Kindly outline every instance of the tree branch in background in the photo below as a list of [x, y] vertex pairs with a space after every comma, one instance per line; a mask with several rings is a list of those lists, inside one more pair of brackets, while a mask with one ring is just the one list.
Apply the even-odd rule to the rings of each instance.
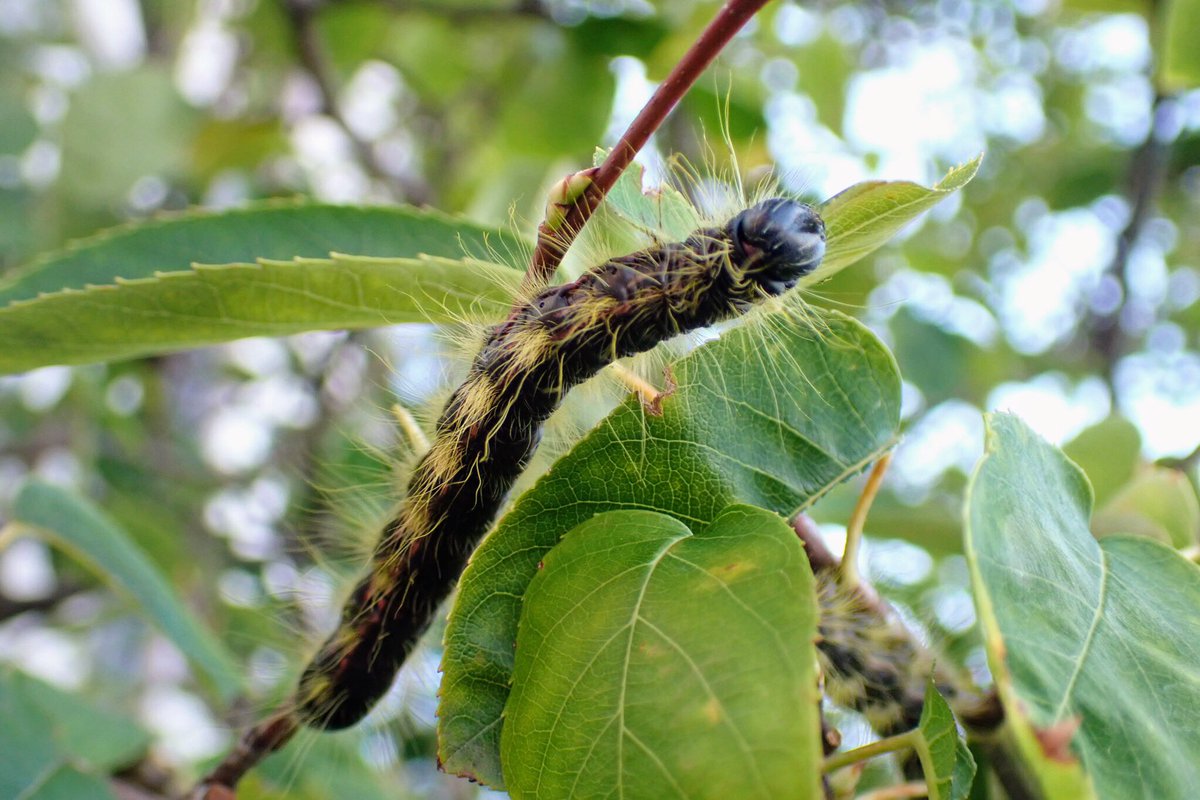
[[441, 0], [384, 0], [385, 4], [397, 11], [416, 11], [428, 13], [462, 22], [519, 16], [537, 19], [552, 20], [552, 16], [539, 0], [521, 0], [509, 6], [489, 6], [483, 5], [475, 7], [467, 6], [447, 5]]
[[591, 183], [565, 210], [565, 215], [555, 223], [548, 219], [539, 226], [537, 242], [525, 280], [527, 290], [550, 279], [573, 240], [623, 172], [687, 91], [733, 37], [769, 0], [729, 0], [660, 85], [599, 168], [590, 173]]
[[1120, 320], [1129, 294], [1127, 275], [1130, 257], [1150, 216], [1163, 185], [1174, 126], [1172, 120], [1177, 111], [1172, 97], [1160, 93], [1156, 95], [1151, 111], [1151, 123], [1145, 139], [1132, 155], [1125, 181], [1125, 194], [1130, 206], [1129, 219], [1117, 238], [1113, 258], [1104, 273], [1116, 279], [1121, 292], [1121, 301], [1111, 310], [1092, 315], [1089, 326], [1090, 346], [1093, 351], [1101, 356], [1110, 388], [1114, 386], [1114, 373], [1117, 363], [1128, 348], [1127, 336]]
[[429, 201], [429, 187], [413, 181], [404, 181], [383, 169], [370, 143], [357, 135], [342, 113], [337, 100], [337, 89], [333, 70], [327, 58], [315, 25], [315, 16], [325, 0], [284, 0], [283, 7], [291, 27], [299, 63], [315, 82], [320, 98], [320, 112], [335, 121], [343, 130], [354, 148], [356, 155], [371, 177], [383, 184], [393, 198], [419, 205]]
[[50, 611], [63, 601], [83, 590], [82, 586], [71, 583], [60, 583], [50, 594], [44, 597], [26, 600], [15, 600], [0, 594], [0, 623], [26, 612]]

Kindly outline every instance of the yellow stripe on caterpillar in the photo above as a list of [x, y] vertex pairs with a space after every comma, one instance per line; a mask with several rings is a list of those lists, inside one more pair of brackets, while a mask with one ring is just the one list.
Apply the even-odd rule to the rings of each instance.
[[698, 230], [682, 241], [662, 244], [609, 260], [571, 282], [543, 290], [515, 308], [504, 322], [492, 329], [473, 362], [466, 380], [451, 396], [437, 424], [434, 442], [411, 476], [406, 498], [375, 549], [372, 571], [360, 581], [343, 608], [340, 625], [305, 670], [297, 694], [300, 717], [311, 727], [335, 729], [355, 724], [390, 686], [395, 673], [424, 631], [537, 446], [542, 425], [569, 390], [616, 359], [644, 351], [677, 334], [735, 317], [769, 298], [779, 296], [819, 265], [824, 253], [824, 223], [809, 205], [779, 198], [762, 201], [717, 227]]

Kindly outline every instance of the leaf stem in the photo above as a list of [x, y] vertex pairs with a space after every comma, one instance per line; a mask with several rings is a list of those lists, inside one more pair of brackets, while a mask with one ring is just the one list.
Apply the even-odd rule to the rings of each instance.
[[769, 0], [728, 0], [718, 13], [660, 85], [594, 174], [591, 185], [570, 207], [560, 225], [551, 226], [544, 222], [539, 226], [538, 239], [525, 280], [525, 288], [530, 289], [549, 280], [575, 237], [623, 172], [687, 91], [733, 37]]
[[857, 800], [901, 800], [905, 798], [917, 798], [926, 797], [928, 790], [927, 784], [922, 781], [915, 781], [881, 788], [862, 795]]
[[882, 755], [906, 749], [917, 749], [921, 738], [920, 729], [913, 729], [904, 733], [891, 736], [851, 750], [835, 753], [824, 760], [822, 768], [822, 773], [828, 773], [859, 762]]
[[857, 502], [847, 526], [846, 541], [840, 568], [840, 581], [848, 587], [858, 587], [863, 583], [858, 566], [862, 535], [867, 517], [892, 458], [891, 450], [877, 461]]

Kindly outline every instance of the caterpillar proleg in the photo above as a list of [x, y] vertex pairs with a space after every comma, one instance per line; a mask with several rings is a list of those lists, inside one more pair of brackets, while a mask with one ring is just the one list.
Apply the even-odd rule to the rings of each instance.
[[792, 200], [771, 198], [739, 213], [722, 226], [694, 231], [684, 241], [659, 245], [605, 262], [570, 283], [547, 288], [513, 310], [508, 319], [490, 331], [463, 384], [452, 394], [437, 423], [433, 443], [412, 474], [405, 499], [376, 546], [368, 574], [356, 586], [343, 609], [340, 624], [303, 672], [296, 695], [299, 717], [312, 728], [340, 729], [357, 723], [387, 690], [396, 672], [434, 616], [538, 444], [543, 424], [569, 390], [618, 358], [642, 352], [675, 335], [734, 317], [768, 298], [784, 293], [820, 264], [825, 248], [824, 223], [812, 207]]

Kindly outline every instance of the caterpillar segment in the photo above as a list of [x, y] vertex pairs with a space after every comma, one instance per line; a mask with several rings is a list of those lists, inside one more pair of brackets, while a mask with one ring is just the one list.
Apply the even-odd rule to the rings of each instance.
[[815, 574], [820, 612], [817, 649], [827, 696], [838, 705], [860, 712], [876, 732], [886, 736], [912, 729], [918, 725], [924, 703], [925, 683], [934, 669], [934, 656], [914, 639], [912, 635], [884, 604], [870, 601], [859, 587], [848, 588], [839, 582], [835, 570], [816, 570]]
[[436, 426], [434, 442], [413, 473], [398, 515], [386, 528], [374, 552], [370, 568], [345, 603], [339, 626], [305, 669], [296, 694], [299, 716], [310, 728], [341, 729], [357, 723], [382, 696], [454, 584], [509, 491], [537, 447], [543, 424], [569, 390], [618, 358], [642, 352], [675, 335], [737, 316], [769, 297], [780, 295], [820, 264], [825, 248], [824, 223], [812, 207], [787, 199], [769, 199], [739, 213], [722, 226], [697, 230], [681, 242], [663, 244], [610, 260], [569, 283], [547, 288], [519, 307], [489, 333], [463, 384], [452, 394]]

